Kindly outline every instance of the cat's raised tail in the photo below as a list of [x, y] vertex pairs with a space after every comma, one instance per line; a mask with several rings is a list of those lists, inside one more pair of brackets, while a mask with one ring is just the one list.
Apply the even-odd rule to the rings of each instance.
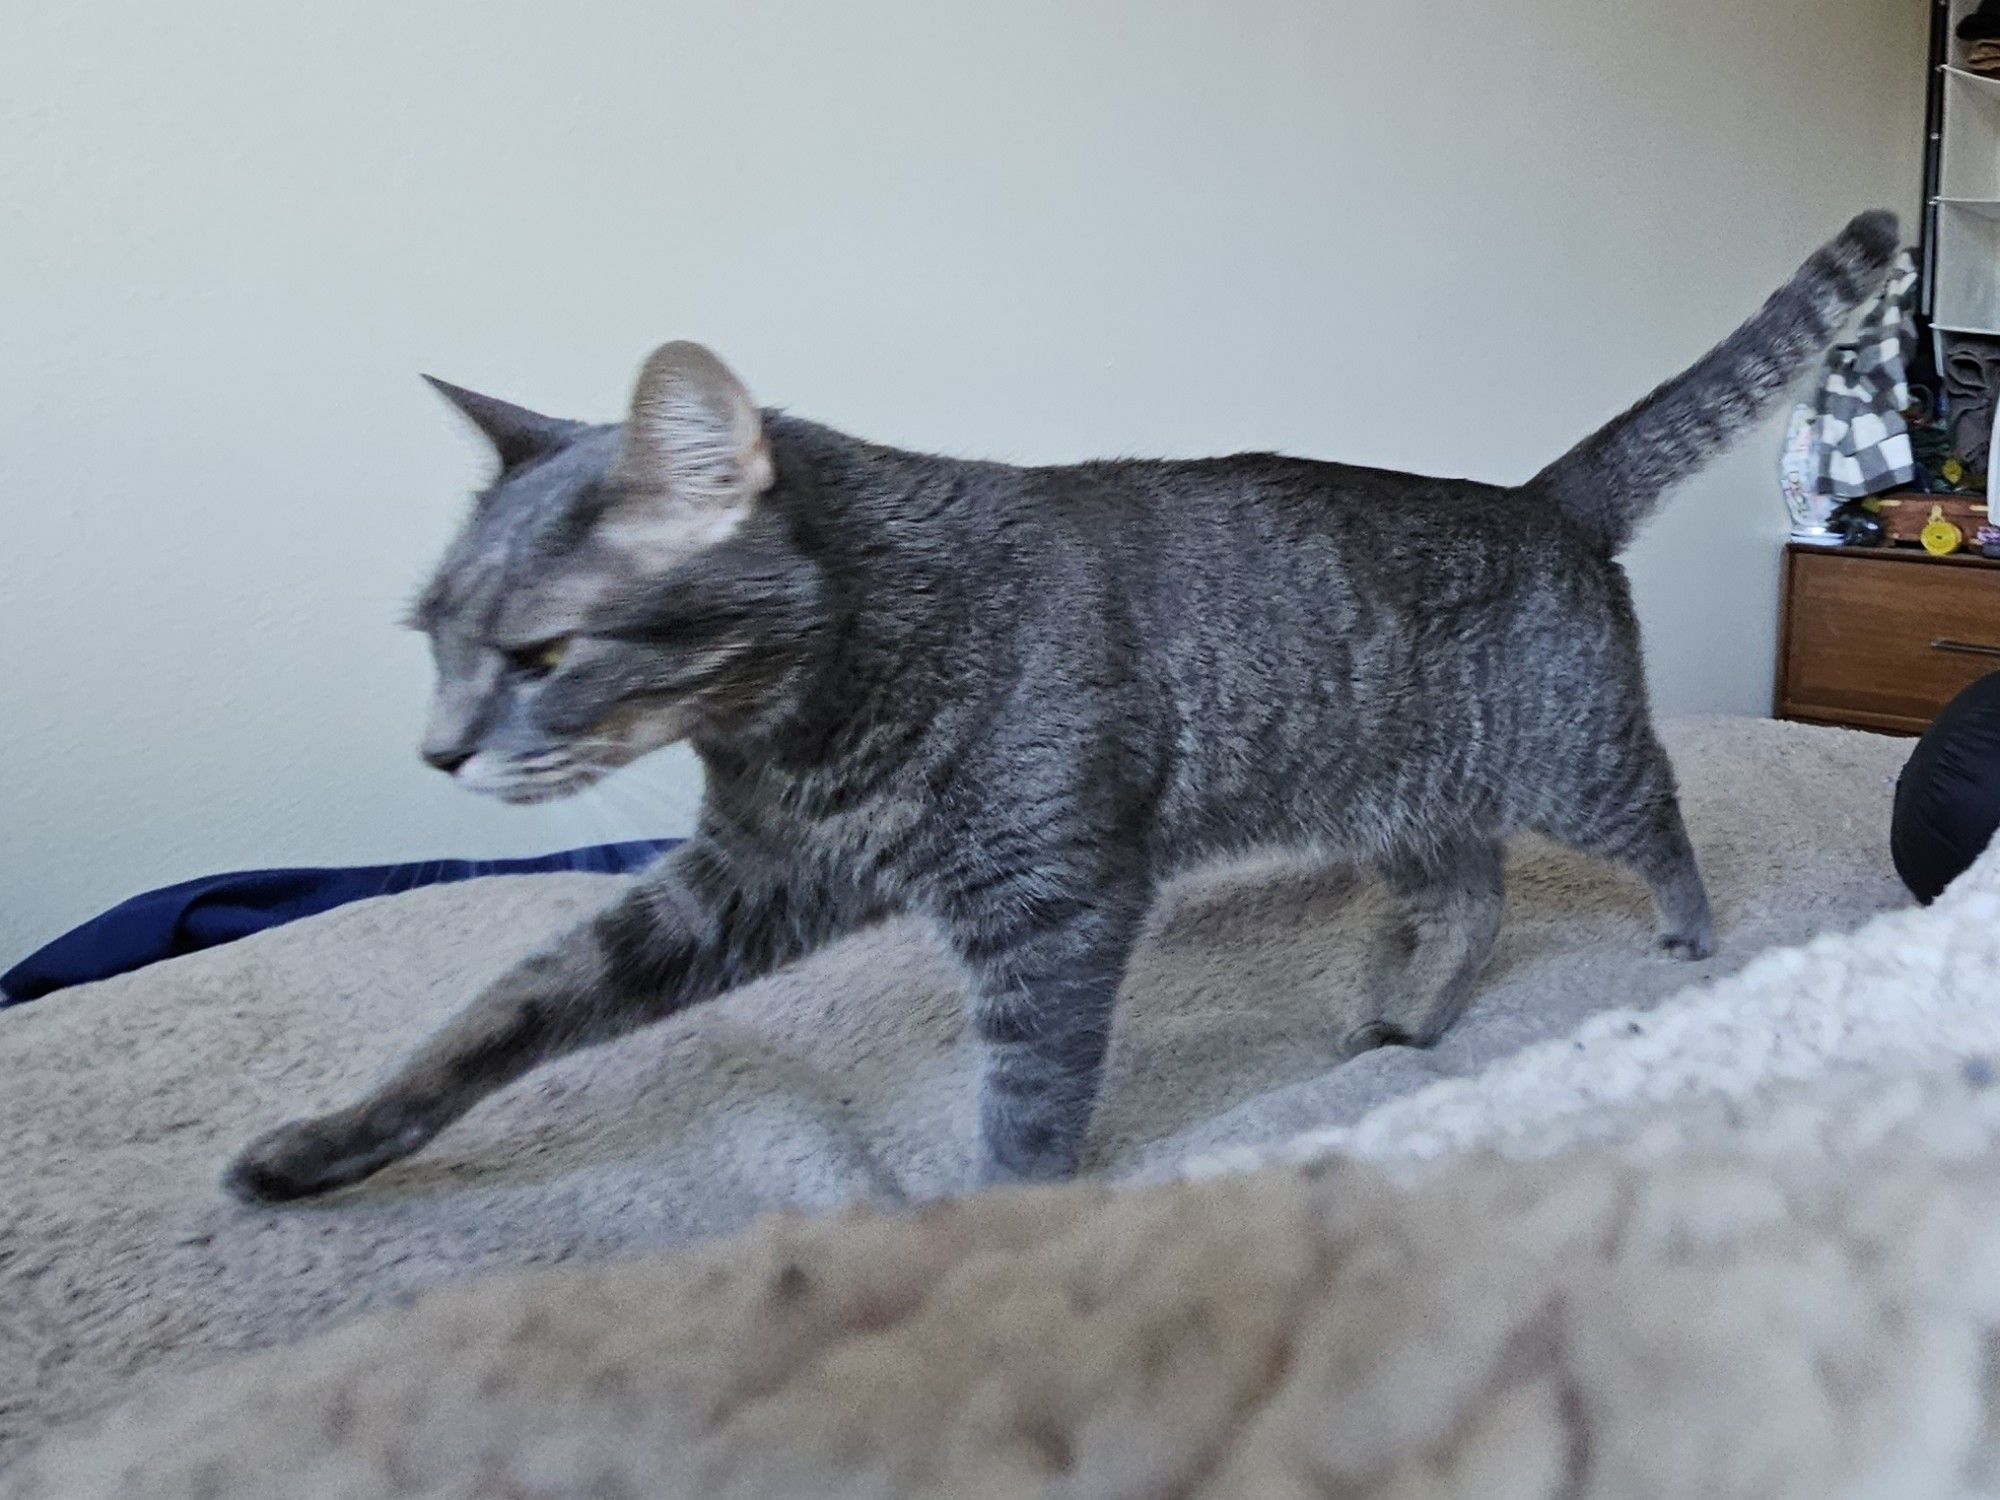
[[1745, 429], [1759, 421], [1834, 340], [1852, 314], [1879, 289], [1901, 243], [1898, 219], [1885, 210], [1855, 217], [1837, 238], [1820, 248], [1755, 315], [1685, 372], [1669, 381], [1543, 470], [1526, 487], [1553, 500], [1579, 529], [1611, 555], [1622, 550], [1668, 489], [1700, 468]]

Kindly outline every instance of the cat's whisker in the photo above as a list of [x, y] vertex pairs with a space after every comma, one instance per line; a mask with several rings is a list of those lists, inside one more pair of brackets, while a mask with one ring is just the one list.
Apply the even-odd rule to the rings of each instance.
[[579, 817], [591, 826], [591, 842], [601, 844], [624, 842], [626, 836], [617, 825], [602, 780], [593, 783], [569, 801]]
[[659, 838], [686, 823], [687, 807], [666, 787], [654, 780], [638, 776], [630, 777], [614, 776], [607, 778], [604, 785], [615, 786], [615, 796], [621, 800], [635, 824], [638, 837]]
[[601, 805], [617, 831], [616, 841], [659, 837], [662, 831], [656, 827], [648, 827], [650, 810], [637, 794], [634, 783], [607, 778], [599, 781], [595, 789]]

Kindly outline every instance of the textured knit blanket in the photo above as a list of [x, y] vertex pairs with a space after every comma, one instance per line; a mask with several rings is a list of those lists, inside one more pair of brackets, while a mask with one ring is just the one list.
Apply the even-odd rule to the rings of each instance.
[[[592, 1494], [647, 1493], [1026, 1493], [1064, 1473], [1073, 1493], [1314, 1493], [1291, 1469], [1305, 1411], [1320, 1469], [1356, 1493], [1563, 1493], [1497, 1485], [1504, 1463], [1568, 1483], [1606, 1463], [1621, 1420], [1668, 1422], [1673, 1409], [1569, 1368], [1570, 1287], [1589, 1281], [1609, 1341], [1641, 1284], [1683, 1287], [1768, 1251], [1772, 1319], [1817, 1344], [1785, 1354], [1830, 1431], [1889, 1378], [1859, 1329], [1905, 1338], [1943, 1318], [1958, 1349], [1976, 1345], [1981, 1266], [1940, 1278], [1930, 1257], [1958, 1254], [1982, 1205], [2000, 871], [1911, 913], [1886, 865], [1886, 804], [1904, 743], [1797, 726], [1707, 719], [1669, 731], [1719, 918], [1722, 953], [1694, 969], [1653, 953], [1643, 892], [1618, 876], [1538, 845], [1516, 851], [1506, 931], [1479, 1000], [1441, 1048], [1333, 1062], [1379, 902], [1350, 875], [1275, 865], [1190, 880], [1164, 904], [1128, 985], [1090, 1167], [1102, 1179], [1197, 1176], [1201, 1181], [1003, 1196], [886, 1220], [768, 1223], [705, 1259], [644, 1257], [610, 1271], [481, 1282], [308, 1346], [197, 1377], [187, 1373], [485, 1270], [620, 1257], [733, 1231], [767, 1209], [927, 1197], [959, 1186], [969, 1161], [972, 1064], [953, 969], [920, 927], [887, 926], [713, 1006], [526, 1080], [376, 1182], [303, 1210], [247, 1210], [219, 1197], [213, 1173], [241, 1138], [279, 1117], [336, 1102], [448, 1012], [485, 976], [616, 890], [612, 878], [536, 877], [427, 891], [365, 905], [0, 1016], [0, 1131], [11, 1173], [0, 1215], [0, 1430], [17, 1455], [57, 1421], [142, 1389], [141, 1404], [1, 1480], [40, 1494]], [[1893, 1449], [1932, 1475], [1977, 1447], [1979, 1391], [1962, 1381], [1929, 1428]], [[1690, 1390], [1715, 1383], [1726, 1357], [1670, 1298], [1657, 1315]], [[1423, 1454], [1489, 1477], [1486, 1490], [1393, 1487]], [[1218, 1170], [1336, 1150], [1395, 1167], [1285, 1165], [1219, 1178]], [[1145, 1455], [1187, 1466], [1176, 1492], [1126, 1483]], [[1494, 1144], [1567, 1163], [1501, 1165], [1464, 1154]], [[1724, 1461], [1688, 1415], [1688, 1471]], [[1700, 1157], [1742, 1189], [1689, 1186]], [[1911, 1308], [1916, 1265], [1941, 1305]], [[1869, 1446], [1846, 1427], [1827, 1464]]]

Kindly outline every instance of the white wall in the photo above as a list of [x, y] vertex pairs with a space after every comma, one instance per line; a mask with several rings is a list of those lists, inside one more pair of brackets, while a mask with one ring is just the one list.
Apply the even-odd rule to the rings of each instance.
[[[1925, 0], [1432, 0], [1421, 6], [1322, 0], [810, 4], [349, 0], [336, 4], [8, 0], [0, 82], [0, 961], [139, 888], [226, 867], [528, 851], [684, 826], [697, 789], [681, 758], [596, 805], [518, 812], [478, 801], [421, 768], [412, 750], [427, 684], [424, 651], [391, 622], [448, 531], [482, 456], [414, 376], [421, 369], [575, 416], [612, 416], [643, 352], [671, 335], [711, 340], [766, 399], [882, 440], [1023, 461], [1260, 447], [1505, 480], [1521, 477], [1729, 329], [1853, 210], [1880, 202], [1913, 211], [1919, 183]], [[1663, 707], [1760, 712], [1768, 705], [1780, 516], [1767, 434], [1685, 493], [1633, 554]]]

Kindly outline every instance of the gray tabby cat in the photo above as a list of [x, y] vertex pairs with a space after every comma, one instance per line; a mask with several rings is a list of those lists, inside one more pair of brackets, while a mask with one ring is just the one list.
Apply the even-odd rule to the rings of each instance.
[[1273, 456], [1020, 468], [896, 451], [758, 407], [719, 359], [695, 344], [669, 343], [647, 360], [623, 425], [565, 422], [440, 384], [491, 440], [502, 463], [415, 609], [439, 673], [424, 758], [468, 787], [519, 803], [566, 795], [649, 750], [688, 739], [708, 773], [701, 828], [612, 905], [479, 995], [368, 1098], [262, 1136], [228, 1169], [227, 1185], [246, 1200], [285, 1200], [347, 1185], [418, 1149], [482, 1098], [546, 1061], [673, 1015], [895, 911], [929, 916], [962, 958], [984, 1061], [979, 1170], [984, 1182], [1063, 1177], [1077, 1168], [1126, 961], [1161, 880], [1197, 861], [1279, 843], [1372, 860], [1404, 907], [1404, 965], [1347, 1047], [1433, 1042], [1463, 1007], [1502, 917], [1501, 838], [1531, 829], [1636, 872], [1652, 888], [1667, 949], [1693, 959], [1712, 951], [1711, 915], [1646, 699], [1638, 634], [1618, 553], [1666, 490], [1766, 412], [1879, 282], [1899, 242], [1892, 215], [1861, 216], [1719, 348], [1518, 489]]

